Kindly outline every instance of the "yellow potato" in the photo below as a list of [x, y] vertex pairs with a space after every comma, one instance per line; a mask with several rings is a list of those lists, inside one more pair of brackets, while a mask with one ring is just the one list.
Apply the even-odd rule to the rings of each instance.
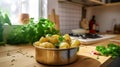
[[61, 42], [59, 48], [61, 49], [70, 48], [70, 45], [66, 42]]
[[77, 38], [76, 40], [73, 40], [71, 44], [71, 47], [76, 47], [80, 46], [81, 43], [80, 42]]
[[45, 48], [55, 48], [55, 47], [52, 43], [48, 42], [44, 42], [42, 43], [38, 46]]
[[70, 36], [68, 35], [70, 34], [65, 34], [63, 37], [65, 41], [69, 43], [70, 45], [71, 40]]
[[41, 37], [39, 41], [40, 43], [47, 42], [48, 42], [48, 39], [44, 37]]
[[40, 45], [40, 42], [38, 41], [34, 43], [37, 47], [38, 46]]
[[57, 40], [59, 39], [60, 35], [56, 34], [54, 35], [51, 36], [58, 39]]
[[47, 37], [48, 41], [53, 44], [54, 44], [58, 43], [58, 39], [56, 37], [50, 36], [52, 37]]

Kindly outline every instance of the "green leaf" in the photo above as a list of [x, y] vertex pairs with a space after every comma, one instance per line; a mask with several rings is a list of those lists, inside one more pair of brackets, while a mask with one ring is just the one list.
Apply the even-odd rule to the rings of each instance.
[[55, 29], [54, 24], [55, 23], [53, 23], [48, 19], [46, 19], [42, 18], [38, 19], [37, 23], [34, 23], [37, 21], [34, 21], [34, 18], [30, 18], [30, 20], [29, 24], [25, 25], [20, 26], [22, 27], [17, 27], [19, 28], [12, 30], [14, 31], [10, 33], [12, 34], [8, 36], [11, 38], [8, 38], [8, 43], [21, 43], [19, 44], [26, 43], [27, 42], [32, 43], [39, 40], [42, 36], [46, 36], [47, 34], [51, 34], [51, 35], [60, 33], [59, 32], [59, 31]]
[[107, 44], [107, 47], [103, 46], [96, 46], [96, 50], [100, 52], [102, 55], [108, 56], [112, 56], [113, 57], [111, 58], [120, 57], [120, 46], [117, 45], [112, 43], [108, 43], [110, 44]]
[[4, 25], [6, 23], [10, 25], [11, 25], [10, 19], [9, 18], [7, 14], [1, 10], [0, 11], [0, 24]]
[[5, 16], [4, 21], [5, 19], [4, 23], [8, 23], [10, 26], [11, 24], [10, 20], [7, 14], [5, 14]]

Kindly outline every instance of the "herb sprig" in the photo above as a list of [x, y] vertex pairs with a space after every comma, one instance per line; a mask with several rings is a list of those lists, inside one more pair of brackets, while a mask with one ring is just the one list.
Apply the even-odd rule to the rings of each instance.
[[96, 50], [100, 52], [102, 54], [100, 55], [108, 56], [112, 56], [112, 58], [120, 57], [120, 46], [117, 45], [112, 43], [109, 43], [108, 45], [107, 43], [107, 47], [103, 46], [96, 46]]
[[19, 26], [15, 29], [13, 29], [11, 33], [8, 35], [7, 42], [9, 44], [21, 44], [28, 43], [32, 43], [39, 40], [40, 38], [41, 37], [46, 35], [47, 34], [59, 34], [59, 31], [55, 29], [55, 24], [51, 21], [49, 19], [39, 18], [37, 22], [33, 20], [35, 19], [33, 18], [31, 18], [29, 24], [25, 25]]

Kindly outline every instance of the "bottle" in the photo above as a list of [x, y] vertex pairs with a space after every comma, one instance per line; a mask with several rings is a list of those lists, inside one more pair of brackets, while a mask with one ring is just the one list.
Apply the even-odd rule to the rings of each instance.
[[96, 33], [96, 23], [95, 16], [93, 14], [92, 18], [89, 23], [89, 33], [94, 34]]
[[120, 32], [120, 24], [115, 24], [114, 27], [114, 32], [115, 34], [119, 34]]

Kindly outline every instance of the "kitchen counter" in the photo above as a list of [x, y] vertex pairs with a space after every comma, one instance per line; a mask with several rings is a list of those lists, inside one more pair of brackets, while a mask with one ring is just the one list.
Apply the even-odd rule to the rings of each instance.
[[60, 66], [50, 66], [41, 64], [36, 62], [35, 57], [35, 49], [34, 47], [29, 45], [19, 46], [12, 46], [8, 45], [4, 46], [0, 46], [0, 67], [101, 67], [99, 66], [104, 67], [106, 67], [107, 64], [111, 62], [111, 60], [112, 60], [110, 56], [106, 57], [107, 56], [102, 56], [94, 55], [93, 56], [92, 51], [95, 51], [95, 46], [98, 45], [102, 45], [106, 46], [107, 44], [111, 42], [120, 45], [120, 42], [113, 40], [114, 39], [120, 40], [120, 35], [116, 35], [118, 36], [111, 39], [107, 39], [99, 42], [97, 42], [93, 44], [86, 45], [82, 45], [80, 46], [80, 50], [78, 51], [78, 55], [79, 57], [77, 61], [71, 64]]

